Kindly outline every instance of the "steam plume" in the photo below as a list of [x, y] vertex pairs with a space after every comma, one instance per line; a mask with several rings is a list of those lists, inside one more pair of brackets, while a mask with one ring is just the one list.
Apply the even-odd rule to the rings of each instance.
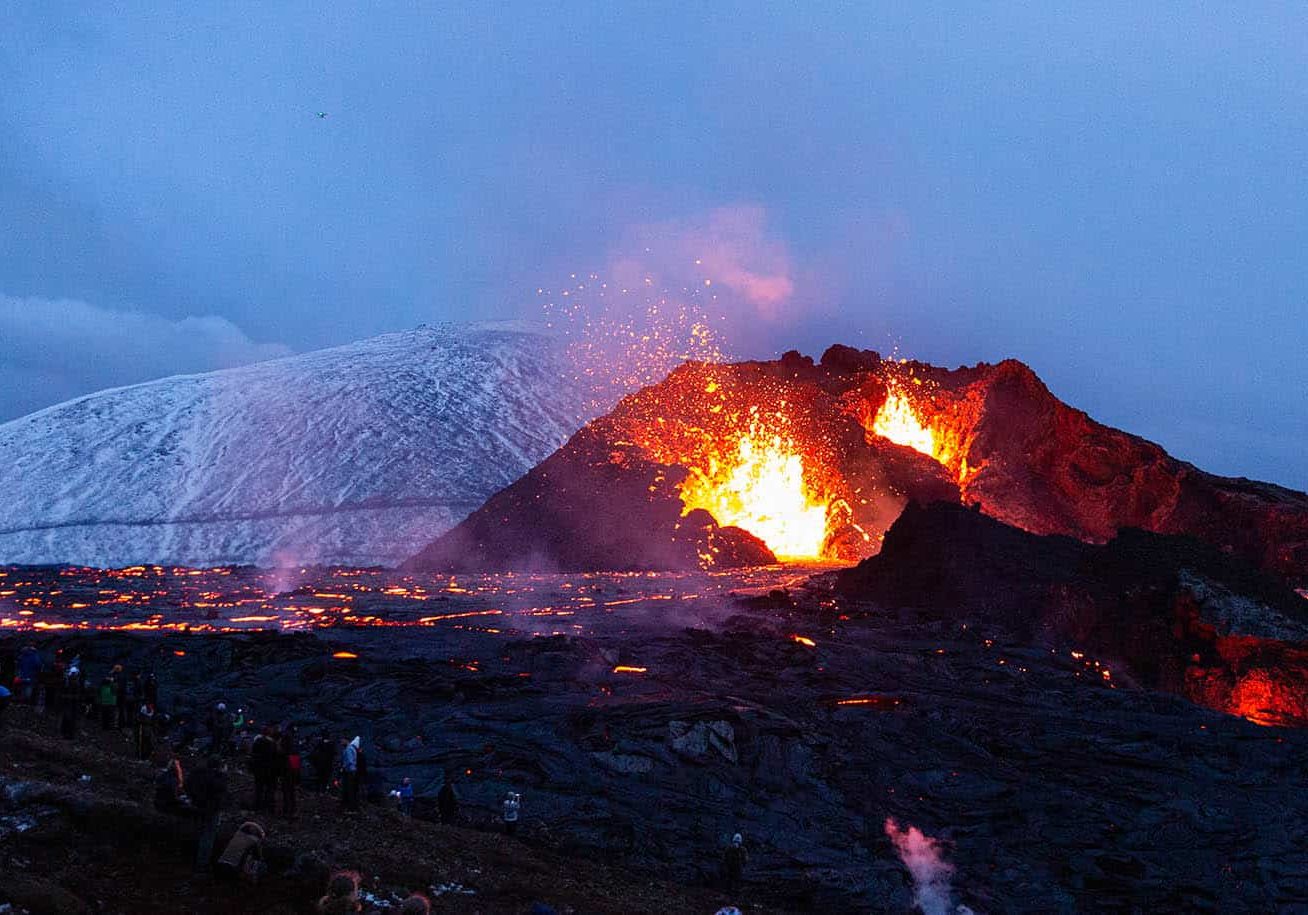
[[942, 841], [926, 836], [922, 831], [912, 825], [902, 829], [894, 818], [886, 818], [884, 830], [893, 843], [902, 862], [911, 874], [914, 884], [914, 902], [925, 915], [947, 915], [951, 910], [951, 878], [955, 868], [945, 858], [945, 847]]

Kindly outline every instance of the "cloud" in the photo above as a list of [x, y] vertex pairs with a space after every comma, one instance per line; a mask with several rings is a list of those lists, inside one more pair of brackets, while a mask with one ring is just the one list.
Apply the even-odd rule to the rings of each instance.
[[234, 323], [217, 316], [186, 317], [179, 321], [140, 312], [102, 308], [80, 301], [0, 296], [0, 422], [62, 401], [108, 387], [122, 386], [169, 375], [211, 371], [289, 355], [292, 351], [283, 344], [254, 342]]
[[786, 243], [768, 233], [766, 209], [757, 204], [738, 204], [717, 208], [694, 218], [635, 226], [613, 255], [612, 275], [621, 282], [636, 283], [651, 275], [655, 285], [668, 288], [696, 288], [708, 284], [720, 307], [738, 317], [776, 321], [796, 290]]

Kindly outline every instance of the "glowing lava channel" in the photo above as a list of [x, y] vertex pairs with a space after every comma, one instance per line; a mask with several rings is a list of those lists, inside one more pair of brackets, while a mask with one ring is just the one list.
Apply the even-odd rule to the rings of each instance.
[[739, 527], [764, 541], [779, 559], [813, 559], [821, 556], [827, 528], [827, 505], [812, 497], [805, 482], [805, 470], [802, 455], [780, 435], [764, 436], [752, 431], [739, 439], [735, 453], [724, 456], [722, 462], [711, 461], [708, 469], [694, 468], [680, 490], [686, 512], [696, 509], [706, 509], [721, 525]]

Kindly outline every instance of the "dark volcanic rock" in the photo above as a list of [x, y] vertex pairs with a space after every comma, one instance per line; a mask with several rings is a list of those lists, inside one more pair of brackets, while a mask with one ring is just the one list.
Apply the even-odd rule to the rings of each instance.
[[[1308, 818], [1308, 731], [1257, 725], [1145, 689], [1113, 688], [1083, 661], [930, 614], [867, 612], [845, 599], [840, 619], [818, 624], [815, 595], [792, 591], [793, 605], [743, 612], [715, 630], [644, 626], [602, 613], [614, 624], [579, 637], [539, 638], [451, 629], [332, 631], [327, 639], [301, 636], [53, 634], [34, 637], [40, 647], [76, 649], [96, 675], [115, 662], [156, 661], [163, 706], [180, 720], [222, 698], [259, 720], [291, 720], [305, 737], [361, 735], [383, 788], [411, 776], [423, 812], [447, 773], [457, 771], [465, 826], [490, 830], [505, 790], [523, 793], [521, 837], [529, 846], [553, 845], [575, 860], [616, 862], [677, 883], [711, 884], [717, 880], [722, 847], [734, 831], [744, 833], [751, 853], [743, 897], [752, 905], [829, 912], [905, 911], [911, 906], [907, 877], [883, 831], [889, 816], [948, 842], [955, 901], [985, 912], [1116, 911], [1279, 911], [1308, 905], [1308, 851], [1301, 826]], [[319, 827], [326, 837], [351, 826], [328, 815]], [[640, 664], [645, 674], [619, 674], [618, 663]], [[331, 657], [343, 646], [360, 656], [344, 663]], [[127, 768], [95, 778], [141, 778]]]
[[1308, 725], [1308, 603], [1280, 580], [1193, 538], [1125, 530], [1104, 546], [1088, 544], [1066, 537], [1033, 535], [966, 508], [939, 503], [928, 507], [910, 506], [887, 534], [880, 554], [837, 576], [839, 592], [887, 606], [906, 606], [984, 626], [997, 627], [1016, 640], [1045, 645], [1072, 646], [1126, 666], [1114, 670], [1152, 688], [1175, 692], [1211, 707], [1266, 722]]

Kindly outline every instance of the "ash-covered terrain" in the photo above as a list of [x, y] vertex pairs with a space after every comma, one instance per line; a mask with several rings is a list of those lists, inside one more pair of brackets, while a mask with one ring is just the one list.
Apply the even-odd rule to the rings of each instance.
[[451, 324], [388, 335], [328, 350], [202, 375], [176, 377], [94, 394], [0, 425], [0, 488], [9, 495], [0, 504], [0, 562], [130, 566], [138, 563], [299, 565], [304, 563], [395, 564], [409, 556], [554, 450], [574, 431], [588, 408], [564, 352], [554, 339], [524, 324]]

